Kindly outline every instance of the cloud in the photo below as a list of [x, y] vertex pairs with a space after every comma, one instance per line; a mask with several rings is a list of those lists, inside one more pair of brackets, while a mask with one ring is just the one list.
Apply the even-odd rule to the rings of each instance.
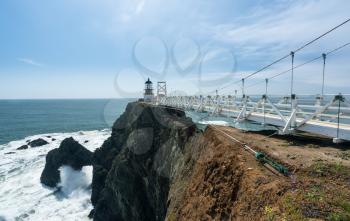
[[17, 58], [17, 60], [26, 64], [39, 67], [45, 66], [41, 63], [40, 63], [28, 58]]
[[[204, 30], [209, 34], [208, 38], [227, 47], [233, 48], [238, 58], [238, 68], [237, 72], [245, 71], [246, 75], [253, 72], [288, 53], [325, 32], [349, 18], [348, 10], [349, 2], [344, 0], [330, 1], [317, 0], [305, 1], [296, 0], [287, 2], [283, 6], [275, 4], [270, 7], [254, 7], [249, 16], [237, 17], [228, 22], [227, 20], [216, 24], [208, 23], [203, 26]], [[295, 60], [295, 64], [299, 64], [333, 49], [345, 43], [349, 42], [348, 36], [350, 35], [350, 22], [296, 54]], [[337, 87], [342, 90], [349, 91], [346, 85], [349, 85], [350, 81], [348, 75], [350, 68], [344, 60], [350, 53], [349, 47], [335, 53], [336, 56], [328, 60], [327, 68], [326, 83], [332, 90], [337, 91]], [[317, 92], [316, 88], [321, 85], [320, 76], [322, 66], [321, 61], [306, 66], [300, 69], [296, 70], [295, 79], [297, 86], [297, 92], [308, 91], [313, 91]], [[255, 83], [255, 81], [262, 81], [268, 77], [290, 68], [291, 64], [291, 60], [287, 59], [247, 80], [248, 84]], [[277, 91], [285, 88], [289, 88], [290, 74], [287, 73], [271, 83], [278, 82], [272, 89]], [[261, 84], [261, 89], [264, 89], [264, 84]]]
[[[343, 7], [340, 5], [349, 5], [348, 1], [343, 0], [333, 1], [325, 1], [313, 0], [311, 1], [297, 1], [287, 4], [282, 10], [278, 5], [269, 9], [262, 9], [252, 13], [251, 17], [244, 17], [244, 21], [238, 19], [233, 22], [214, 25], [210, 27], [213, 38], [218, 41], [228, 43], [239, 49], [241, 53], [244, 57], [258, 57], [265, 54], [270, 57], [281, 56], [296, 48], [302, 44], [310, 40], [349, 18], [347, 7]], [[323, 39], [315, 46], [306, 49], [316, 51], [325, 48], [333, 46], [336, 41], [346, 40], [346, 36], [350, 36], [350, 28], [345, 26], [331, 34], [331, 37], [327, 37]]]
[[121, 10], [120, 21], [124, 23], [128, 22], [135, 17], [139, 15], [143, 12], [145, 6], [146, 0], [139, 0], [135, 1], [127, 1], [127, 3], [121, 5], [123, 6]]
[[139, 14], [143, 11], [145, 4], [146, 1], [144, 0], [140, 0], [136, 7], [135, 14]]

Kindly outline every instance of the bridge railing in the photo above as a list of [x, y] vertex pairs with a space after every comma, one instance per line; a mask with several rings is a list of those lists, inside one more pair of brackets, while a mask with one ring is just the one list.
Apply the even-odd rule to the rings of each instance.
[[[350, 140], [350, 103], [340, 94], [327, 99], [317, 96], [313, 100], [308, 97], [298, 96], [294, 95], [290, 96], [274, 97], [263, 95], [259, 99], [246, 96], [239, 97], [235, 96], [173, 96], [165, 97], [159, 101], [160, 104], [200, 112], [206, 112], [210, 115], [219, 115], [233, 118], [237, 123], [246, 120], [251, 120], [259, 122], [263, 124], [271, 124], [280, 127], [280, 133], [285, 134], [293, 133], [294, 131], [305, 128], [313, 128], [304, 130], [326, 135], [334, 135], [335, 138]], [[331, 134], [330, 132], [318, 130], [332, 130]]]

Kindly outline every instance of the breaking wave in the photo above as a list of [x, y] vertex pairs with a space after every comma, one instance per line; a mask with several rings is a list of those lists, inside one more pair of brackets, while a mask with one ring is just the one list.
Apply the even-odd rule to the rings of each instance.
[[[67, 165], [60, 168], [61, 174], [61, 181], [59, 190], [46, 187], [40, 183], [40, 176], [45, 164], [45, 157], [48, 151], [59, 147], [61, 141], [68, 137], [72, 137], [91, 151], [101, 146], [104, 141], [110, 136], [110, 130], [105, 130], [99, 131], [95, 131], [83, 131], [71, 133], [58, 133], [37, 135], [28, 137], [22, 140], [14, 141], [0, 146], [0, 154], [1, 158], [0, 165], [0, 221], [29, 220], [89, 220], [87, 216], [92, 208], [90, 200], [91, 193], [92, 167], [90, 166], [83, 167], [82, 171], [76, 171]], [[27, 143], [28, 140], [33, 140], [39, 138], [45, 139], [49, 144], [39, 147], [22, 150], [15, 150], [19, 147]]]

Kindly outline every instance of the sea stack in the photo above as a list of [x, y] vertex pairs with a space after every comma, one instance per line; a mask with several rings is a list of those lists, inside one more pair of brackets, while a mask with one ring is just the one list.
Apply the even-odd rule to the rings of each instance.
[[54, 149], [48, 152], [46, 159], [46, 163], [43, 171], [40, 178], [41, 183], [45, 184], [47, 186], [51, 187], [55, 187], [60, 181], [60, 173], [59, 168], [64, 165], [70, 166], [76, 170], [81, 170], [83, 166], [87, 166], [92, 164], [92, 153], [76, 141], [71, 137], [62, 141], [59, 148]]

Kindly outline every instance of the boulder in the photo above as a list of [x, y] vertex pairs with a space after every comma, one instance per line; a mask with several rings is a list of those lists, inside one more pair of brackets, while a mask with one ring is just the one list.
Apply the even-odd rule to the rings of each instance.
[[39, 147], [47, 144], [49, 143], [45, 140], [41, 138], [34, 140], [29, 142], [28, 145], [31, 147]]
[[62, 141], [59, 147], [50, 151], [49, 152], [46, 157], [46, 162], [45, 167], [41, 175], [40, 179], [42, 183], [50, 187], [55, 187], [60, 181], [60, 175], [59, 168], [64, 165], [70, 166], [76, 170], [81, 170], [83, 166], [92, 165], [92, 157], [93, 153], [88, 150], [83, 146], [76, 141], [71, 137]]
[[19, 147], [15, 150], [22, 150], [30, 148], [28, 146], [28, 145], [23, 145]]

